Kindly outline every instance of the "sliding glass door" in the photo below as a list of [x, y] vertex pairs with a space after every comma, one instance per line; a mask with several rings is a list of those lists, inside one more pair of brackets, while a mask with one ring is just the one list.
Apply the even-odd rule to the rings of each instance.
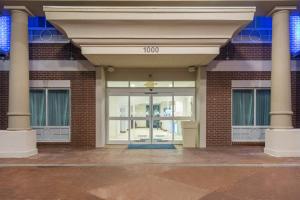
[[181, 122], [187, 120], [192, 120], [195, 118], [194, 113], [195, 108], [194, 103], [194, 95], [193, 90], [186, 92], [173, 92], [175, 91], [168, 92], [164, 91], [156, 92], [150, 92], [120, 91], [116, 91], [112, 90], [108, 95], [108, 139], [108, 143], [112, 144], [125, 143], [123, 144], [132, 143], [182, 143]]

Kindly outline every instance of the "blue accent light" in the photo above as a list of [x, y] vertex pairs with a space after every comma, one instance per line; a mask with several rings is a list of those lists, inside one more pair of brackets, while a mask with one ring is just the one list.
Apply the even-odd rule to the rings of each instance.
[[290, 18], [290, 44], [291, 52], [292, 56], [296, 56], [300, 54], [300, 15], [291, 15]]
[[0, 52], [7, 54], [10, 50], [10, 34], [11, 30], [10, 23], [11, 25], [11, 20], [10, 16], [1, 16], [0, 19]]

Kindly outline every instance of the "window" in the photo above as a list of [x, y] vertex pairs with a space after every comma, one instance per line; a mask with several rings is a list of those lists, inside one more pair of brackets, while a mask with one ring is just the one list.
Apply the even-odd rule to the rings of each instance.
[[268, 126], [270, 123], [270, 114], [269, 116], [270, 110], [270, 90], [266, 89], [262, 89], [260, 90], [256, 90], [256, 125], [263, 126]]
[[194, 88], [196, 84], [195, 81], [107, 81], [107, 87], [110, 88], [129, 88], [127, 87], [134, 88], [174, 88], [172, 87], [179, 88]]
[[270, 89], [234, 89], [232, 97], [232, 122], [233, 126], [268, 126], [270, 123], [270, 118], [269, 114], [270, 110]]
[[45, 90], [41, 89], [37, 89], [35, 90], [31, 90], [30, 93], [30, 101], [31, 119], [31, 126], [45, 126], [46, 124], [46, 99]]
[[48, 90], [48, 126], [69, 126], [69, 91], [67, 90]]
[[195, 81], [174, 81], [174, 87], [195, 87]]
[[166, 88], [173, 87], [173, 82], [171, 81], [130, 81], [130, 87], [150, 88]]
[[63, 126], [69, 126], [69, 115], [70, 111], [69, 110], [70, 105], [69, 94], [69, 90], [65, 89], [30, 89], [30, 100], [31, 122], [31, 126], [33, 127], [52, 126], [56, 127]]
[[129, 81], [107, 81], [107, 87], [129, 87]]

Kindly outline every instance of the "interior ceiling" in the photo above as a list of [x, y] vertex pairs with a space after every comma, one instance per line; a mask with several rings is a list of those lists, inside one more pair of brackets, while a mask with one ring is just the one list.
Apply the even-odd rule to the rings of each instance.
[[275, 6], [293, 6], [297, 5], [300, 6], [300, 1], [298, 0], [243, 0], [147, 0], [149, 1], [143, 0], [141, 1], [139, 0], [86, 0], [24, 0], [0, 0], [0, 9], [2, 9], [4, 5], [10, 5], [25, 6], [34, 14], [38, 16], [44, 16], [43, 6], [102, 6], [256, 6], [257, 10], [256, 15], [266, 15]]

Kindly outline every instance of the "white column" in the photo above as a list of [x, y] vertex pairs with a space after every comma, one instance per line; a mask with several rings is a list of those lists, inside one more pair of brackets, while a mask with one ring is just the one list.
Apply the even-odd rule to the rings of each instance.
[[272, 41], [272, 69], [271, 80], [272, 84], [271, 93], [271, 123], [270, 128], [293, 128], [292, 123], [292, 118], [291, 93], [291, 81], [290, 58], [290, 50], [289, 27], [289, 10], [280, 10], [273, 13]]
[[106, 82], [105, 71], [105, 67], [96, 67], [96, 147], [104, 147], [106, 142], [106, 105], [105, 101], [106, 97]]
[[206, 84], [206, 76], [207, 70], [206, 72], [206, 67], [198, 67], [197, 71], [196, 84], [196, 121], [198, 122], [199, 126], [199, 137], [200, 141], [198, 143], [200, 148], [206, 148], [206, 91], [207, 93]]
[[9, 81], [9, 97], [8, 120], [8, 130], [30, 130], [30, 122], [29, 99], [29, 60], [28, 37], [28, 13], [23, 10], [11, 10], [12, 25], [11, 26], [11, 45], [10, 58]]
[[0, 157], [28, 157], [37, 154], [36, 141], [36, 132], [30, 128], [29, 92], [29, 61], [28, 38], [28, 14], [30, 13], [24, 6], [6, 6], [3, 8], [11, 10], [12, 23], [11, 28], [11, 46], [10, 57], [9, 80], [9, 97], [8, 120], [8, 129], [0, 132]]
[[293, 129], [292, 122], [291, 88], [290, 52], [289, 35], [289, 10], [295, 9], [297, 7], [276, 7], [271, 13], [273, 17], [272, 38], [272, 69], [271, 80], [272, 84], [271, 89], [271, 120], [270, 129], [266, 130], [265, 147], [264, 152], [272, 156], [283, 157], [300, 157], [300, 129]]

